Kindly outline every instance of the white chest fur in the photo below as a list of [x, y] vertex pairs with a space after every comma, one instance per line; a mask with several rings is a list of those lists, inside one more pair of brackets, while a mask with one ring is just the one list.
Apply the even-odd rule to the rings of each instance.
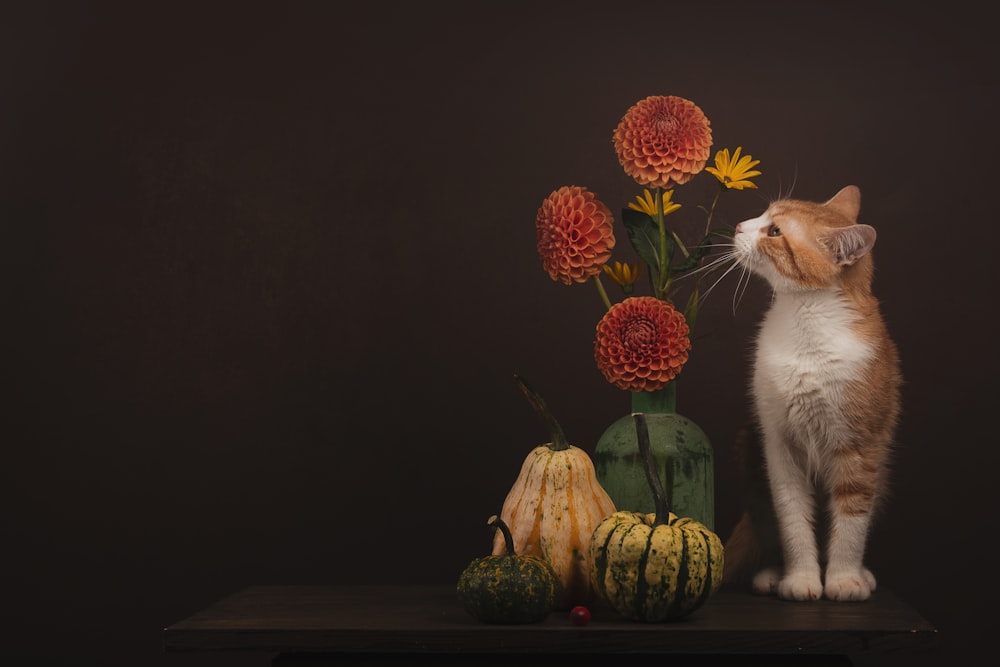
[[780, 435], [783, 440], [803, 452], [808, 460], [816, 460], [820, 451], [840, 445], [851, 432], [851, 426], [844, 412], [845, 401], [853, 383], [862, 375], [873, 354], [871, 346], [855, 332], [856, 315], [836, 290], [796, 293], [778, 293], [763, 321], [758, 334], [753, 384], [758, 413], [764, 428]]

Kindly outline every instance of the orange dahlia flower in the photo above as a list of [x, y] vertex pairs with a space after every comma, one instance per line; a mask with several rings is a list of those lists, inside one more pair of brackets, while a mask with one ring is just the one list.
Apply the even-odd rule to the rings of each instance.
[[675, 96], [650, 96], [634, 104], [626, 113], [613, 133], [613, 142], [619, 160], [626, 173], [642, 186], [668, 188], [688, 182], [705, 167], [712, 143], [712, 134], [709, 120], [698, 106], [689, 100]]
[[582, 283], [601, 272], [601, 266], [607, 262], [615, 245], [613, 229], [614, 219], [609, 208], [599, 200], [595, 194], [584, 187], [572, 186], [563, 186], [549, 195], [542, 203], [536, 215], [536, 236], [538, 253], [544, 268], [552, 279], [568, 284], [575, 282]]
[[691, 345], [688, 325], [683, 314], [669, 302], [650, 296], [628, 297], [611, 307], [596, 326], [595, 357], [598, 367], [608, 381], [620, 389], [631, 391], [654, 391], [663, 387], [677, 376], [686, 362]]

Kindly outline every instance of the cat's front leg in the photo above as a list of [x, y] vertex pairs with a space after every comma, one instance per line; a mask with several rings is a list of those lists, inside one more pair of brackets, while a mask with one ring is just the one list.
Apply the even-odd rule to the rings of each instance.
[[753, 590], [760, 594], [775, 594], [782, 599], [796, 601], [809, 601], [821, 599], [824, 590], [821, 578], [821, 570], [818, 564], [808, 553], [808, 548], [805, 554], [799, 552], [799, 557], [790, 557], [790, 553], [798, 548], [785, 546], [785, 561], [793, 563], [782, 570], [775, 568], [767, 568], [757, 573], [753, 580]]
[[802, 568], [785, 574], [778, 584], [777, 592], [779, 597], [786, 600], [805, 601], [818, 600], [823, 594], [823, 587], [818, 569]]
[[861, 601], [869, 599], [876, 586], [875, 576], [862, 564], [865, 550], [866, 538], [870, 522], [869, 514], [866, 510], [856, 514], [848, 514], [850, 510], [858, 511], [857, 500], [853, 505], [835, 494], [831, 501], [831, 529], [829, 541], [828, 560], [825, 575], [824, 596], [832, 600], [843, 601]]
[[813, 490], [802, 467], [796, 465], [785, 446], [779, 444], [768, 454], [769, 476], [782, 545], [784, 564], [783, 574], [776, 587], [777, 595], [782, 599], [802, 601], [819, 599], [824, 594], [814, 527], [814, 517], [815, 507]]
[[[830, 493], [828, 510], [830, 517], [830, 530], [828, 542], [824, 595], [831, 600], [848, 601], [867, 600], [875, 589], [875, 578], [863, 564], [872, 513], [877, 500], [881, 482], [878, 465], [872, 465], [871, 450], [850, 442], [834, 450], [826, 481]], [[867, 456], [865, 466], [859, 463], [863, 452]], [[875, 463], [881, 465], [882, 459], [874, 458]]]
[[823, 594], [829, 599], [837, 601], [860, 601], [867, 600], [876, 589], [876, 579], [869, 569], [865, 567], [849, 570], [835, 570], [828, 567], [826, 573], [826, 580]]

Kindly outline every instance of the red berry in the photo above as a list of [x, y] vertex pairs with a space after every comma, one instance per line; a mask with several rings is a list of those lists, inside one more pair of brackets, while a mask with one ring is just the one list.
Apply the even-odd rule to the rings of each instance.
[[588, 608], [584, 606], [574, 606], [570, 612], [570, 618], [573, 624], [580, 626], [587, 625], [591, 619], [591, 614]]

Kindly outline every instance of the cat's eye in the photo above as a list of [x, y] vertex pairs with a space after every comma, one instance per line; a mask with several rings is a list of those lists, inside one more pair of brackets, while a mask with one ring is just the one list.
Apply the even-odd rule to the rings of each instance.
[[781, 235], [780, 228], [776, 225], [771, 225], [767, 231], [767, 236], [772, 237], [776, 237]]

